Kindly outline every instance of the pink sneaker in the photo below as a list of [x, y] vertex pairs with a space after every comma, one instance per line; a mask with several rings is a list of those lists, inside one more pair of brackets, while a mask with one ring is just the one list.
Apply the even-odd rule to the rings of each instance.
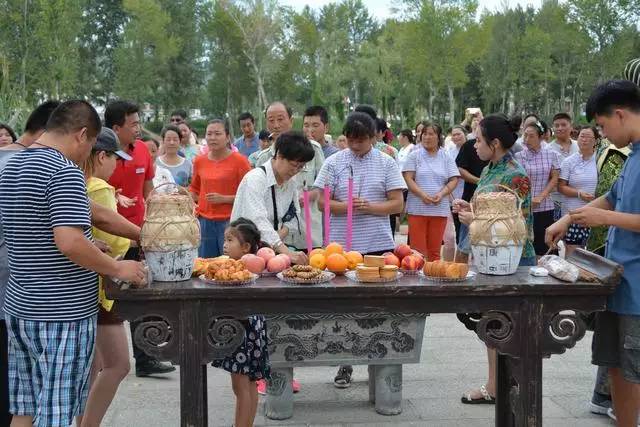
[[267, 385], [265, 380], [263, 379], [256, 381], [256, 385], [258, 394], [262, 395], [266, 395], [266, 391]]
[[299, 392], [301, 388], [300, 384], [297, 380], [293, 379], [292, 382], [292, 389], [293, 393], [297, 393]]

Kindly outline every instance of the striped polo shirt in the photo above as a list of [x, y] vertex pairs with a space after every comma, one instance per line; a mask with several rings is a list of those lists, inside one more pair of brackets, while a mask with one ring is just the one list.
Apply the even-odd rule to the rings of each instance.
[[4, 309], [6, 313], [21, 319], [39, 321], [73, 321], [87, 318], [96, 314], [98, 309], [98, 288], [97, 275], [75, 264], [59, 251], [54, 240], [54, 228], [63, 226], [80, 227], [87, 238], [91, 240], [91, 217], [84, 176], [79, 168], [55, 149], [46, 148], [24, 150], [11, 158], [0, 176], [0, 210], [9, 259], [10, 275]]
[[[598, 173], [595, 159], [596, 155], [592, 153], [591, 157], [585, 160], [580, 152], [578, 152], [566, 158], [561, 164], [561, 169], [559, 179], [566, 181], [569, 186], [579, 191], [595, 195], [598, 177]], [[573, 210], [583, 207], [587, 202], [577, 197], [570, 197], [562, 195], [561, 203], [563, 216]]]
[[[430, 155], [423, 146], [418, 146], [408, 155], [403, 168], [403, 172], [415, 172], [414, 180], [420, 189], [430, 196], [433, 196], [442, 190], [450, 178], [459, 176], [460, 174], [454, 159], [443, 149], [438, 149], [435, 155]], [[419, 198], [410, 191], [407, 198], [407, 213], [413, 215], [446, 217], [450, 215], [450, 204], [449, 197], [443, 197], [438, 205], [426, 204]]]
[[[387, 191], [406, 189], [406, 185], [395, 160], [379, 150], [372, 148], [368, 153], [360, 157], [356, 156], [350, 149], [343, 150], [333, 155], [326, 160], [313, 186], [323, 190], [326, 183], [329, 187], [332, 199], [343, 202], [347, 202], [348, 186], [348, 179], [353, 169], [353, 197], [365, 199], [371, 203], [377, 203], [387, 201]], [[354, 209], [352, 240], [352, 249], [364, 253], [376, 252], [394, 248], [395, 244], [391, 232], [389, 216], [382, 216], [359, 213]], [[330, 224], [330, 240], [346, 245], [347, 216], [331, 214]]]

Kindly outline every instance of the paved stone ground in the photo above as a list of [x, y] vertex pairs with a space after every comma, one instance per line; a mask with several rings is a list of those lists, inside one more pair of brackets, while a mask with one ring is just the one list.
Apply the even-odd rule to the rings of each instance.
[[[481, 342], [461, 325], [453, 314], [431, 315], [427, 320], [421, 364], [404, 366], [403, 414], [391, 417], [378, 415], [368, 402], [367, 371], [365, 366], [355, 368], [354, 383], [349, 390], [336, 390], [332, 383], [336, 368], [302, 368], [296, 370], [296, 378], [302, 383], [302, 391], [295, 396], [294, 418], [284, 421], [272, 421], [265, 418], [260, 406], [255, 426], [371, 427], [394, 426], [400, 427], [419, 426], [493, 426], [494, 407], [489, 405], [472, 406], [460, 404], [459, 398], [466, 389], [484, 383], [486, 372], [486, 353]], [[562, 355], [555, 355], [544, 362], [544, 381], [543, 394], [544, 426], [559, 427], [581, 426], [585, 427], [614, 425], [605, 417], [590, 414], [586, 406], [592, 390], [596, 370], [590, 363], [590, 333], [582, 341]], [[179, 426], [179, 374], [175, 372], [164, 378], [137, 378], [132, 372], [124, 381], [104, 421], [103, 426], [124, 427], [154, 426], [152, 427]], [[209, 426], [231, 426], [233, 421], [234, 403], [229, 376], [223, 371], [209, 367]]]

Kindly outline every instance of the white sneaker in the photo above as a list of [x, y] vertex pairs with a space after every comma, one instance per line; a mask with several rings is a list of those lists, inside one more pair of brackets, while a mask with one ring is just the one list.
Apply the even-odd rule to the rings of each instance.
[[[613, 410], [613, 408], [609, 408], [608, 412], [607, 410], [607, 415], [613, 420], [617, 422], [617, 419]], [[640, 424], [638, 424], [638, 427], [640, 427]]]

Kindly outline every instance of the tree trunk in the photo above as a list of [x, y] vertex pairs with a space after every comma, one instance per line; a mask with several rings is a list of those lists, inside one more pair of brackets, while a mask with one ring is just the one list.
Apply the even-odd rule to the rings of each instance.
[[[226, 106], [226, 111], [232, 115], [228, 121], [230, 135], [234, 136], [234, 126], [235, 120], [233, 120], [234, 115], [233, 115], [233, 111], [231, 106], [232, 102], [231, 91], [231, 82], [230, 73], [227, 72], [227, 83]], [[260, 114], [259, 116], [261, 117], [264, 115]]]
[[452, 127], [455, 125], [455, 103], [454, 90], [450, 82], [447, 86], [448, 91], [449, 105], [449, 126]]
[[435, 86], [431, 80], [430, 80], [428, 84], [429, 84], [429, 95], [428, 112], [427, 112], [429, 120], [432, 120], [435, 115], [434, 106], [435, 101], [437, 94], [437, 92]]

